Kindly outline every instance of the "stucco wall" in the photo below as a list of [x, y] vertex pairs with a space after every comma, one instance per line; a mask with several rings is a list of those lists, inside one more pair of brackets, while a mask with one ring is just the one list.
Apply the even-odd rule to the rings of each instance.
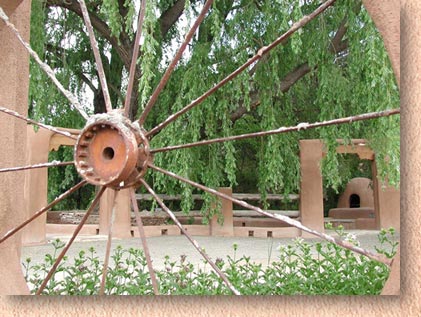
[[[15, 36], [7, 29], [4, 23], [0, 20], [0, 105], [13, 109], [23, 114], [27, 112], [27, 96], [29, 75], [28, 54], [16, 40]], [[0, 235], [2, 236], [10, 229], [25, 219], [24, 188], [24, 171], [15, 173], [0, 173]], [[0, 118], [0, 161], [3, 166], [15, 166], [24, 165], [26, 148], [26, 123], [1, 113]], [[28, 292], [26, 284], [20, 271], [20, 245], [21, 235], [19, 233], [0, 245], [0, 294], [23, 294]], [[29, 27], [28, 22], [30, 11], [30, 2], [10, 1], [0, 0], [0, 4], [16, 26], [22, 30], [22, 34], [25, 38], [29, 39]]]

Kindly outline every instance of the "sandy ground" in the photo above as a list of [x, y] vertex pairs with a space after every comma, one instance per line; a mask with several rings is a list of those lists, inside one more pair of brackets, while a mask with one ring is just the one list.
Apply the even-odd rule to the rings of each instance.
[[[210, 237], [196, 236], [195, 239], [206, 251], [213, 260], [220, 258], [225, 259], [228, 255], [232, 257], [234, 254], [233, 244], [237, 245], [236, 257], [246, 256], [250, 257], [252, 261], [265, 265], [272, 261], [276, 260], [279, 252], [278, 249], [280, 245], [286, 245], [292, 243], [294, 239], [288, 238], [279, 239], [271, 238], [233, 237]], [[204, 263], [202, 257], [184, 236], [162, 236], [158, 237], [152, 237], [147, 239], [153, 263], [155, 269], [162, 269], [166, 254], [174, 261], [179, 260], [181, 255], [186, 255], [188, 261], [194, 264]], [[67, 254], [70, 261], [82, 250], [87, 251], [89, 247], [94, 247], [98, 254], [100, 260], [104, 259], [107, 236], [80, 236], [72, 245]], [[46, 253], [52, 253], [54, 249], [51, 243], [54, 239], [58, 238], [65, 243], [69, 238], [68, 236], [48, 236], [48, 244], [33, 246], [24, 246], [22, 249], [22, 261], [29, 257], [33, 264], [42, 262]], [[347, 232], [355, 235], [360, 242], [362, 247], [375, 252], [374, 245], [380, 246], [377, 236], [378, 231], [366, 230], [348, 230]], [[112, 244], [113, 249], [120, 245], [124, 248], [142, 248], [141, 243], [139, 238], [131, 238], [129, 239], [113, 239]], [[318, 239], [308, 239], [305, 241], [313, 243], [322, 240]], [[327, 234], [335, 235], [332, 231]], [[395, 239], [399, 239], [398, 235]]]

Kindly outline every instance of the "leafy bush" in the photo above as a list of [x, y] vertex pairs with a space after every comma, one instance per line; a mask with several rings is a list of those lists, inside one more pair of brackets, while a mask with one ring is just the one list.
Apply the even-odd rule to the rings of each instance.
[[[235, 287], [244, 295], [316, 295], [320, 294], [331, 295], [374, 295], [380, 293], [389, 274], [389, 268], [384, 264], [374, 261], [331, 243], [323, 242], [309, 243], [302, 239], [295, 239], [292, 244], [280, 247], [277, 259], [266, 266], [252, 262], [249, 257], [236, 258], [237, 244], [233, 245], [233, 256], [228, 256], [226, 261], [218, 258], [214, 261], [224, 272]], [[222, 281], [205, 262], [202, 267], [192, 265], [183, 254], [178, 261], [173, 261], [166, 255], [164, 264], [166, 269], [156, 271], [160, 294], [183, 295], [208, 295], [231, 294]], [[55, 295], [92, 295], [98, 292], [102, 269], [102, 265], [94, 248], [89, 248], [87, 252], [81, 250], [72, 264], [66, 263], [69, 259], [65, 257], [42, 294]], [[113, 264], [109, 267], [105, 294], [132, 295], [152, 295], [153, 291], [145, 257], [142, 250], [132, 248], [128, 249], [118, 246], [112, 256]], [[26, 279], [33, 293], [38, 289], [49, 269], [53, 264], [57, 253], [64, 245], [59, 239], [53, 242], [55, 249], [54, 255], [47, 254], [43, 263], [32, 265], [30, 257], [23, 263]], [[380, 245], [375, 248], [380, 253], [390, 258], [395, 254], [398, 243], [393, 238], [395, 231], [391, 229], [381, 231], [378, 236]], [[355, 244], [359, 243], [352, 235], [346, 234], [341, 227], [334, 230], [343, 238]]]

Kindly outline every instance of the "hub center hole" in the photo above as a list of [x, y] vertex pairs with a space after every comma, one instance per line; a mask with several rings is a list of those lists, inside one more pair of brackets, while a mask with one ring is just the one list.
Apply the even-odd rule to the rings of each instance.
[[112, 160], [114, 157], [114, 149], [110, 147], [106, 147], [106, 149], [105, 147], [102, 153], [103, 158], [106, 160]]

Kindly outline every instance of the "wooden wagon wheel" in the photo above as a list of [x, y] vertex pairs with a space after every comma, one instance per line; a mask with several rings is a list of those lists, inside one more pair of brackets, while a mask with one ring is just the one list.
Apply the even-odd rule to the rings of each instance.
[[[82, 186], [88, 183], [99, 186], [100, 189], [77, 228], [57, 259], [36, 294], [42, 294], [45, 287], [90, 214], [99, 201], [106, 188], [116, 189], [129, 188], [133, 207], [137, 215], [137, 206], [135, 196], [135, 189], [140, 186], [144, 186], [197, 250], [212, 267], [233, 294], [240, 294], [214, 262], [182, 226], [173, 213], [162, 201], [144, 179], [145, 173], [149, 170], [163, 174], [221, 198], [227, 199], [238, 205], [283, 222], [328, 241], [332, 242], [386, 264], [390, 264], [390, 260], [366, 250], [304, 226], [299, 222], [288, 217], [270, 213], [243, 201], [231, 197], [154, 165], [153, 157], [159, 153], [178, 149], [231, 141], [240, 139], [251, 138], [297, 131], [303, 127], [302, 125], [272, 130], [170, 146], [162, 148], [150, 148], [149, 142], [156, 134], [193, 108], [198, 106], [221, 87], [228, 83], [317, 16], [334, 4], [335, 0], [325, 1], [312, 13], [295, 22], [289, 30], [261, 49], [244, 64], [189, 104], [148, 131], [143, 128], [144, 123], [155, 104], [159, 95], [165, 86], [188, 44], [205, 17], [214, 0], [207, 0], [202, 10], [156, 88], [139, 118], [132, 122], [127, 118], [130, 111], [130, 101], [128, 97], [122, 109], [113, 109], [110, 98], [98, 47], [84, 0], [79, 0], [86, 27], [88, 31], [104, 96], [107, 113], [88, 116], [73, 94], [65, 89], [56, 78], [51, 68], [43, 62], [24, 40], [17, 29], [9, 20], [4, 11], [0, 7], [0, 17], [17, 38], [65, 96], [73, 107], [87, 120], [84, 128], [78, 137], [74, 149], [74, 162], [48, 163], [35, 166], [20, 167], [19, 169], [28, 169], [70, 164], [74, 164], [83, 181], [67, 191], [21, 224], [9, 230], [4, 236], [0, 237], [1, 244], [25, 226]], [[307, 124], [306, 129], [365, 120], [398, 114], [400, 109], [394, 109], [373, 113], [367, 113], [345, 118]], [[138, 25], [129, 76], [127, 96], [130, 96], [133, 88], [135, 68], [138, 57], [138, 50], [143, 22], [146, 0], [142, 0], [139, 13]], [[59, 129], [41, 124], [4, 107], [0, 107], [0, 111], [43, 128], [74, 138], [73, 136]], [[143, 247], [148, 261], [148, 266], [155, 293], [159, 292], [146, 241], [142, 236]], [[107, 266], [104, 264], [104, 271], [99, 293], [104, 293]], [[0, 172], [11, 172], [18, 168], [2, 168]], [[106, 262], [108, 262], [111, 233], [109, 235]], [[139, 228], [143, 232], [140, 217], [136, 217]]]

